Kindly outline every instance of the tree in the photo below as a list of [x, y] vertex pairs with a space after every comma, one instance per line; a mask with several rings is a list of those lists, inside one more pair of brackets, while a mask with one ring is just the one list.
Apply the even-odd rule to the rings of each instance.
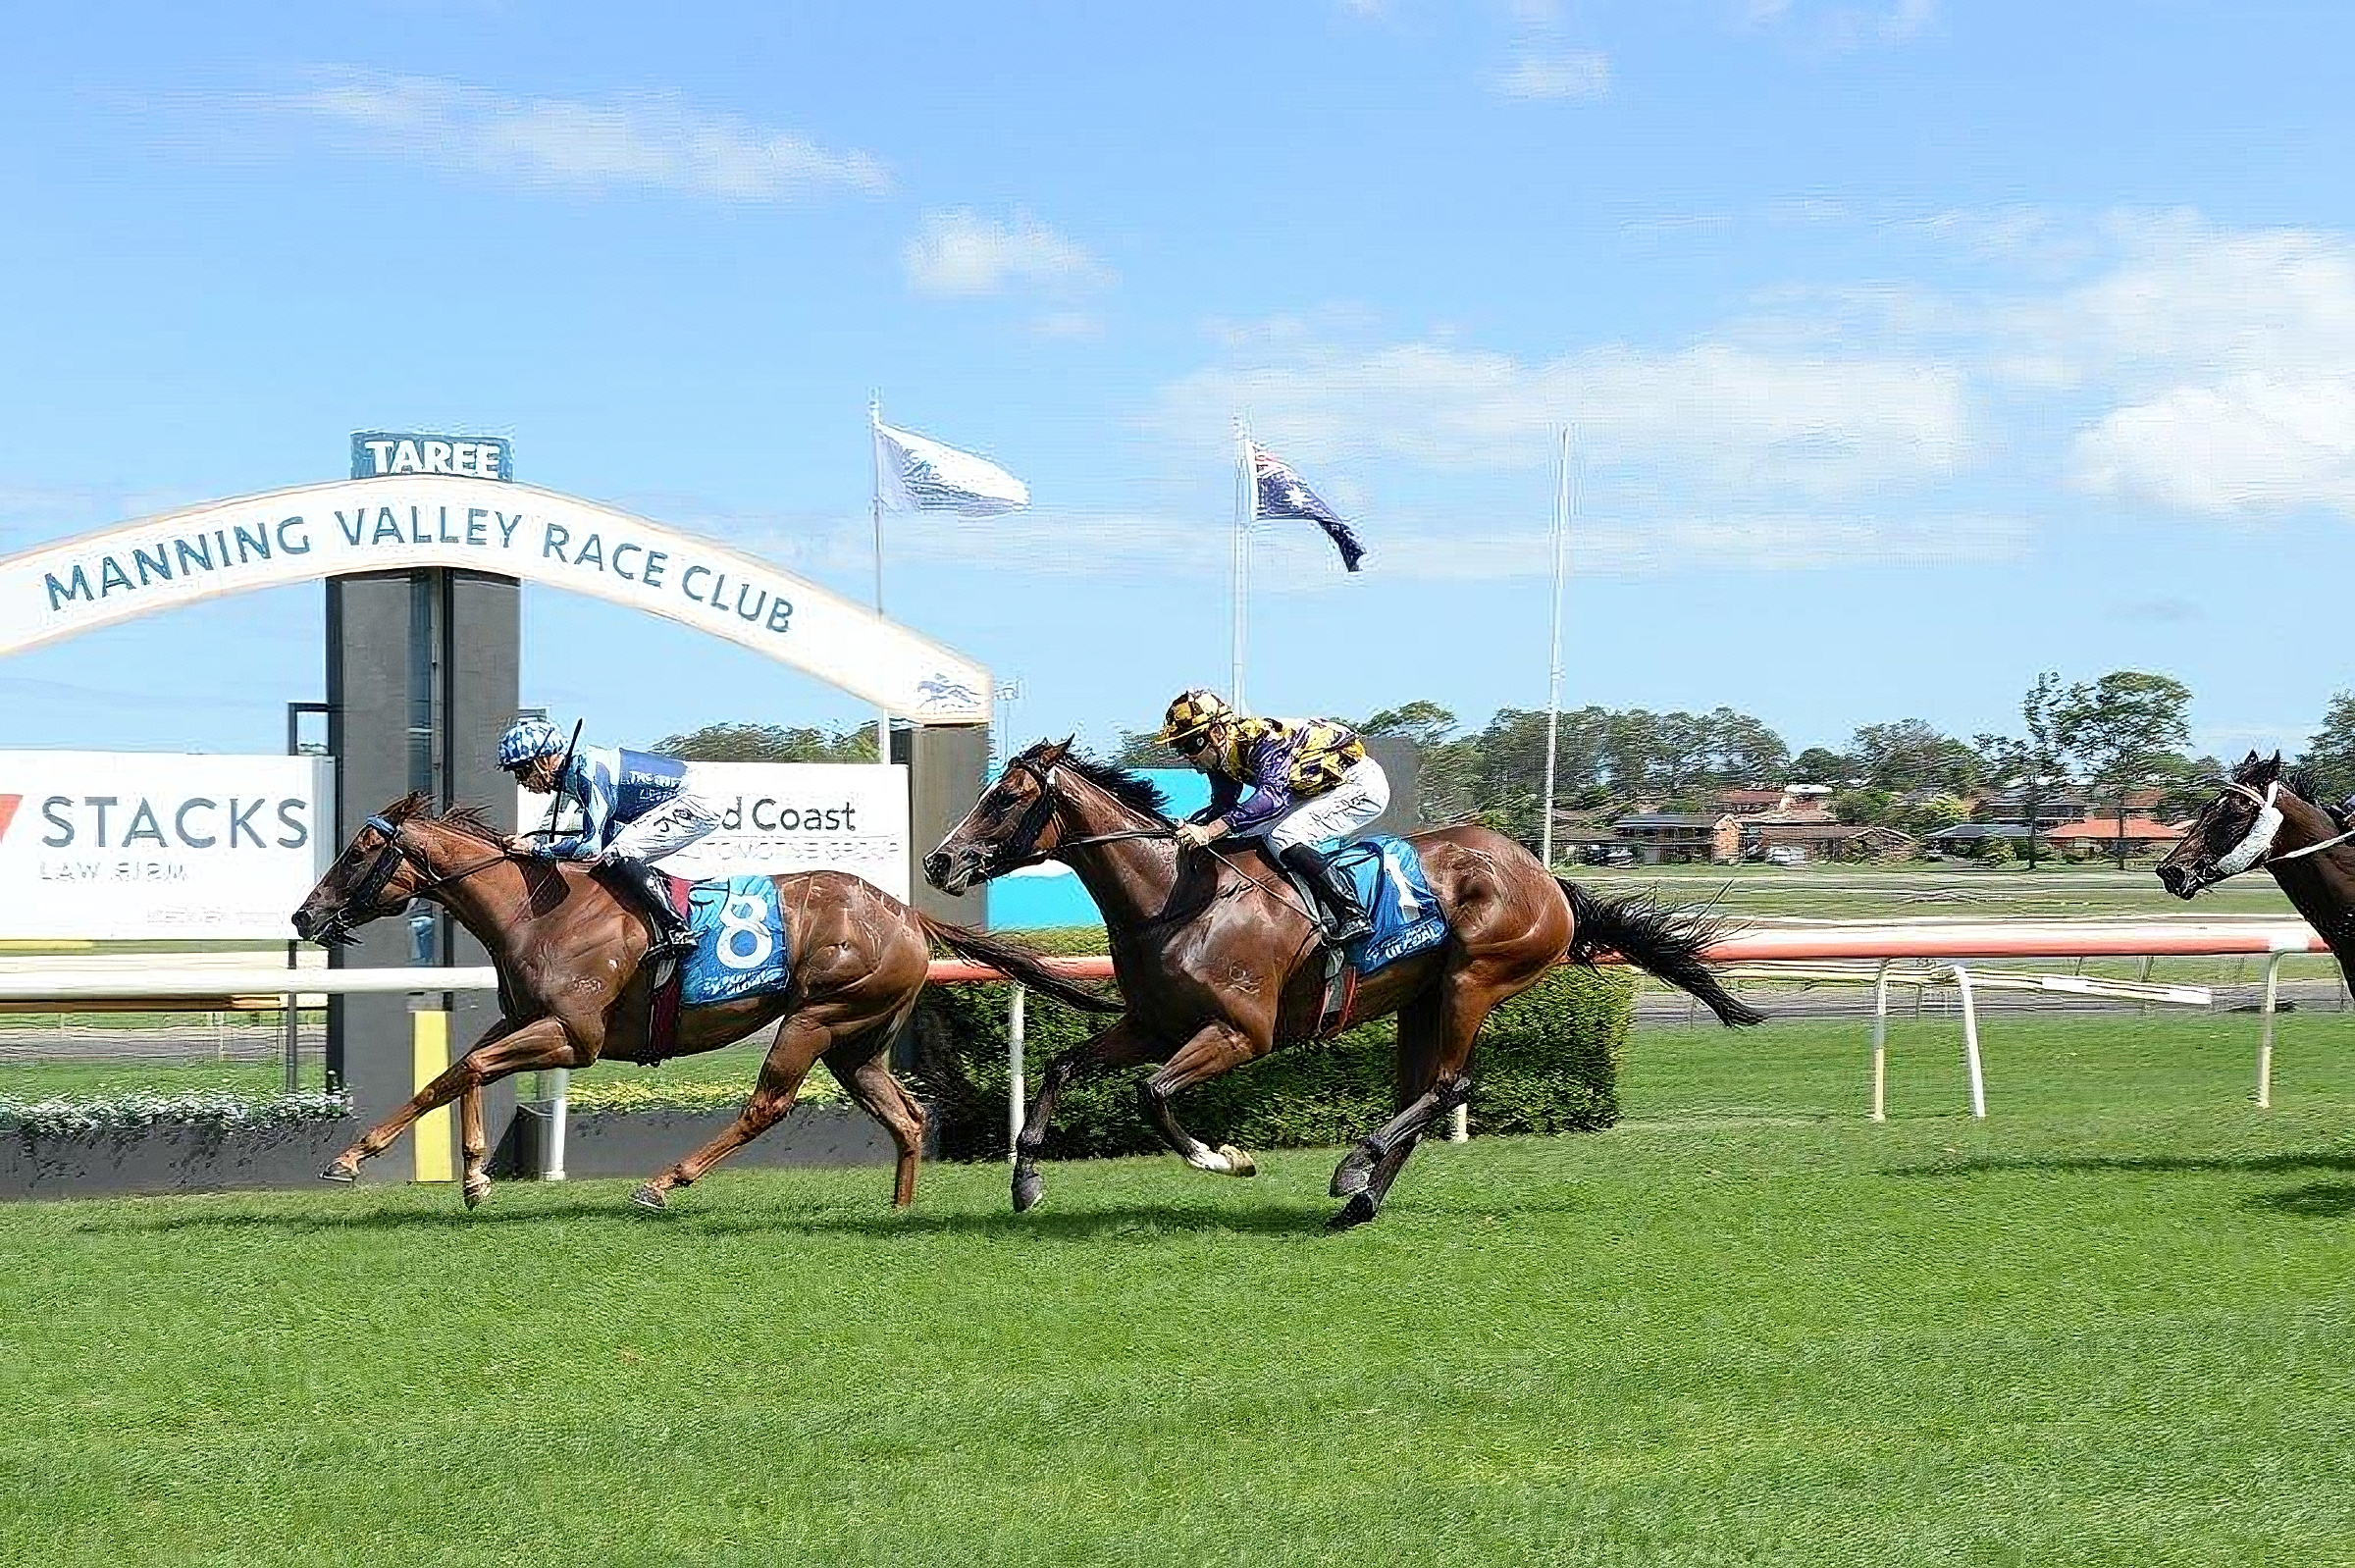
[[2056, 734], [2056, 710], [2063, 697], [2057, 672], [2042, 671], [2022, 700], [2023, 739], [1984, 733], [1976, 737], [1983, 779], [2001, 788], [2018, 791], [2028, 833], [2025, 853], [2031, 872], [2037, 867], [2040, 807], [2060, 782], [2062, 748]]
[[2319, 803], [2335, 803], [2355, 791], [2355, 692], [2341, 691], [2334, 694], [2318, 730], [2296, 761], [2299, 769], [2305, 773]]
[[1479, 751], [1475, 742], [1451, 739], [1458, 722], [1453, 712], [1430, 701], [1415, 700], [1394, 708], [1382, 709], [1355, 727], [1365, 736], [1401, 738], [1416, 746], [1418, 757], [1417, 807], [1421, 821], [1442, 823], [1463, 819], [1473, 813]]
[[720, 723], [662, 738], [652, 750], [689, 760], [735, 762], [871, 762], [876, 760], [873, 730], [863, 726], [832, 733], [818, 728], [741, 723]]
[[1968, 819], [1968, 807], [1962, 798], [1952, 795], [1934, 795], [1898, 808], [1893, 812], [1893, 824], [1917, 838], [1925, 838]]
[[1709, 725], [1710, 768], [1719, 784], [1763, 786], [1784, 783], [1792, 762], [1788, 746], [1778, 734], [1755, 717], [1720, 706], [1705, 716]]
[[2137, 789], [2164, 784], [2187, 770], [2189, 689], [2170, 676], [2133, 671], [2116, 671], [2090, 684], [2074, 684], [2053, 712], [2055, 736], [2061, 746], [2084, 761], [2093, 787], [2115, 802], [2119, 830], [2115, 856], [2121, 870], [2125, 861], [2124, 825], [2127, 794]]
[[1123, 729], [1112, 760], [1116, 765], [1125, 768], [1161, 768], [1179, 764], [1179, 758], [1167, 743], [1154, 740], [1157, 729], [1131, 731]]
[[1887, 790], [1866, 786], [1839, 791], [1832, 796], [1831, 804], [1834, 816], [1840, 822], [1852, 825], [1879, 825], [1889, 822], [1894, 812], [1894, 798]]
[[1841, 784], [1853, 775], [1855, 770], [1848, 757], [1821, 747], [1809, 747], [1792, 759], [1788, 770], [1790, 782], [1830, 785]]
[[1857, 770], [1869, 785], [1894, 792], [1930, 788], [1961, 792], [1978, 787], [1978, 758], [1967, 745], [1939, 731], [1921, 719], [1906, 719], [1892, 723], [1868, 725], [1858, 729], [1852, 738], [1849, 755]]

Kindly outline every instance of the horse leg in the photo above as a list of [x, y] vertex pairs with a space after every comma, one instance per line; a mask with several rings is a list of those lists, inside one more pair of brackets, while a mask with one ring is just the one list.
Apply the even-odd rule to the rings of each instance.
[[637, 1189], [631, 1197], [635, 1205], [651, 1212], [663, 1210], [669, 1190], [690, 1185], [720, 1160], [763, 1132], [789, 1111], [809, 1071], [833, 1038], [831, 1027], [805, 1013], [786, 1018], [765, 1057], [756, 1086], [735, 1121], [717, 1136]]
[[1016, 1140], [1013, 1178], [1013, 1202], [1016, 1212], [1026, 1212], [1043, 1197], [1044, 1182], [1037, 1166], [1058, 1098], [1065, 1087], [1084, 1076], [1150, 1059], [1154, 1042], [1125, 1015], [1088, 1040], [1056, 1056], [1041, 1075], [1041, 1085]]
[[1328, 1229], [1338, 1230], [1353, 1228], [1375, 1217], [1390, 1185], [1420, 1142], [1424, 1130], [1419, 1127], [1396, 1136], [1371, 1171], [1366, 1186], [1328, 1222]]
[[902, 1210], [913, 1204], [926, 1123], [925, 1111], [899, 1082], [889, 1068], [887, 1046], [891, 1032], [888, 1024], [862, 1060], [857, 1053], [861, 1042], [848, 1042], [825, 1053], [825, 1064], [857, 1103], [885, 1127], [893, 1139], [897, 1153], [893, 1207]]
[[[501, 1019], [474, 1047], [340, 1154], [321, 1173], [325, 1179], [343, 1182], [356, 1181], [359, 1163], [382, 1153], [421, 1116], [465, 1094], [521, 1070], [583, 1067], [596, 1060], [597, 1048], [578, 1044], [563, 1021], [550, 1016], [519, 1025]], [[480, 1201], [481, 1194], [470, 1183], [466, 1194], [469, 1207]]]
[[1331, 1196], [1347, 1199], [1366, 1189], [1373, 1170], [1389, 1150], [1389, 1140], [1431, 1086], [1438, 1046], [1439, 1006], [1437, 989], [1416, 996], [1398, 1013], [1396, 1035], [1396, 1074], [1393, 1103], [1398, 1115], [1383, 1128], [1358, 1141], [1335, 1169], [1329, 1188]]
[[1171, 1102], [1177, 1093], [1258, 1058], [1265, 1050], [1254, 1050], [1250, 1039], [1231, 1023], [1221, 1020], [1206, 1024], [1138, 1088], [1140, 1109], [1169, 1144], [1194, 1169], [1239, 1176], [1256, 1176], [1256, 1165], [1247, 1153], [1229, 1144], [1214, 1150], [1193, 1137], [1177, 1122]]
[[1468, 970], [1444, 974], [1431, 1003], [1418, 1003], [1401, 1015], [1401, 1094], [1408, 1090], [1408, 1056], [1424, 1065], [1426, 1086], [1413, 1102], [1357, 1147], [1334, 1174], [1334, 1195], [1343, 1195], [1344, 1180], [1354, 1184], [1347, 1205], [1329, 1223], [1333, 1228], [1347, 1228], [1372, 1220], [1423, 1132], [1442, 1115], [1468, 1100], [1471, 1087], [1467, 1065], [1480, 1028], [1500, 996], [1511, 993], [1509, 988], [1471, 978]]

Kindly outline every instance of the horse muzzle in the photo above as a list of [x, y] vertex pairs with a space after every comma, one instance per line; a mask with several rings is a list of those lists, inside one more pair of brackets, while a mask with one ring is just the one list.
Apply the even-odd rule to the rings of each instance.
[[964, 894], [979, 878], [983, 863], [983, 856], [972, 847], [960, 845], [954, 851], [944, 848], [936, 850], [924, 858], [922, 868], [925, 880], [939, 891], [952, 895]]
[[2156, 873], [2167, 891], [2179, 899], [2188, 900], [2218, 879], [2214, 873], [2175, 864], [2161, 864]]

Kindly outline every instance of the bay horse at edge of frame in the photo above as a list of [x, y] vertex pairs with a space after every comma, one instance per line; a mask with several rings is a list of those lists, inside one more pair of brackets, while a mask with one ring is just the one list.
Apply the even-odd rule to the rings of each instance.
[[2181, 841], [2154, 869], [2165, 888], [2186, 901], [2207, 888], [2260, 864], [2268, 870], [2301, 915], [2328, 944], [2351, 986], [2355, 986], [2355, 836], [2314, 799], [2310, 783], [2285, 769], [2279, 752], [2264, 758], [2252, 750], [2189, 824]]

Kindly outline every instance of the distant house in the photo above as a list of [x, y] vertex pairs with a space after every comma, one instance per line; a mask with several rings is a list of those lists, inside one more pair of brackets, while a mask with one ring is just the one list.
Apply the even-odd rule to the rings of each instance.
[[2122, 836], [2129, 856], [2146, 856], [2171, 852], [2183, 838], [2185, 826], [2162, 823], [2151, 818], [2129, 815], [2121, 825], [2116, 817], [2095, 817], [2046, 830], [2044, 838], [2058, 846], [2074, 851], [2111, 852]]
[[1697, 862], [1733, 863], [1740, 855], [1741, 831], [1737, 818], [1729, 813], [1694, 813], [1656, 811], [1632, 813], [1615, 819], [1610, 826], [1617, 841], [1635, 848], [1643, 864]]
[[1786, 784], [1773, 787], [1731, 788], [1720, 791], [1717, 798], [1720, 810], [1740, 817], [1766, 815], [1798, 815], [1812, 821], [1828, 817], [1831, 786], [1816, 784]]
[[1810, 860], [1845, 862], [1909, 859], [1917, 851], [1917, 841], [1902, 831], [1890, 827], [1810, 820], [1744, 823], [1742, 827], [1743, 858], [1788, 860], [1796, 855]]
[[[2099, 807], [2072, 785], [2051, 785], [2036, 804], [2035, 814], [2039, 827], [2082, 821]], [[2025, 791], [2015, 789], [1983, 795], [1973, 808], [1974, 820], [1985, 823], [2009, 823], [2024, 827], [2027, 817]]]

